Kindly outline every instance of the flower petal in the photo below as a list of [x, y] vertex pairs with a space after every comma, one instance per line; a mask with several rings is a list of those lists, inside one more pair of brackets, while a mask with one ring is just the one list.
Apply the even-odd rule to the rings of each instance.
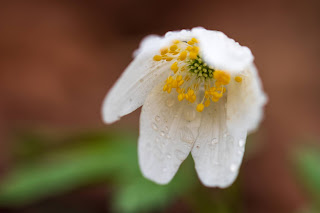
[[200, 123], [200, 118], [201, 114], [195, 110], [195, 106], [191, 106], [190, 104], [179, 102], [174, 91], [170, 94], [162, 91], [163, 83], [154, 88], [146, 100], [146, 102], [143, 106], [140, 121], [140, 133], [138, 149], [139, 162], [143, 175], [147, 178], [161, 184], [166, 184], [171, 180], [177, 171], [180, 165], [188, 155], [197, 136]]
[[239, 72], [250, 65], [254, 58], [249, 48], [242, 46], [237, 42], [232, 39], [228, 38], [224, 33], [217, 31], [213, 31], [198, 27], [192, 29], [192, 33], [199, 41], [201, 55], [206, 63], [212, 66], [216, 69], [225, 70], [231, 72]]
[[225, 106], [226, 98], [221, 98], [218, 102], [207, 108], [201, 113], [203, 113], [199, 130], [199, 135], [191, 152], [195, 162], [195, 167], [201, 181], [205, 186], [212, 187], [219, 187], [223, 188], [227, 187], [233, 183], [237, 176], [244, 152], [244, 148], [246, 135], [246, 131], [240, 125], [237, 130], [231, 134], [227, 129], [226, 122], [226, 111]]
[[230, 131], [236, 129], [240, 126], [242, 126], [251, 132], [257, 127], [262, 119], [263, 115], [263, 107], [267, 101], [266, 95], [263, 91], [259, 76], [255, 67], [253, 63], [251, 66], [243, 72], [243, 79], [241, 83], [238, 83], [234, 81], [228, 85], [227, 105], [227, 124]]
[[153, 55], [157, 54], [163, 44], [164, 39], [156, 36], [149, 36], [142, 41], [139, 50], [136, 51], [136, 57], [126, 69], [107, 95], [104, 101], [102, 109], [103, 118], [106, 123], [111, 123], [119, 120], [121, 116], [128, 114], [141, 106], [144, 102], [147, 96], [154, 86], [163, 81], [167, 78], [170, 71], [170, 64], [164, 61], [158, 62], [153, 61]]

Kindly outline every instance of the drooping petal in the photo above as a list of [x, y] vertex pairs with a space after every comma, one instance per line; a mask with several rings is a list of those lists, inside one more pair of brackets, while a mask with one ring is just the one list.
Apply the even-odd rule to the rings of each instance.
[[153, 61], [153, 56], [158, 53], [158, 52], [165, 41], [163, 38], [155, 36], [149, 36], [142, 41], [140, 47], [136, 52], [136, 57], [126, 69], [107, 95], [104, 101], [102, 109], [103, 118], [106, 123], [111, 123], [120, 119], [121, 116], [128, 114], [142, 105], [153, 87], [167, 78], [170, 71], [170, 64], [165, 61], [157, 62]]
[[238, 83], [234, 81], [228, 85], [227, 104], [227, 122], [228, 128], [232, 131], [236, 129], [240, 126], [244, 127], [250, 132], [254, 131], [257, 127], [262, 119], [263, 115], [263, 107], [267, 100], [266, 94], [263, 91], [259, 76], [255, 67], [253, 63], [251, 66], [242, 73], [242, 82]]
[[244, 152], [244, 148], [246, 136], [246, 131], [240, 125], [237, 130], [232, 133], [228, 131], [226, 123], [226, 111], [225, 106], [226, 98], [222, 97], [217, 103], [213, 104], [202, 112], [201, 124], [199, 130], [199, 134], [191, 153], [194, 158], [196, 170], [201, 181], [205, 186], [212, 187], [219, 187], [223, 188], [227, 187], [233, 183], [237, 176], [239, 168], [241, 164]]
[[199, 41], [200, 51], [201, 56], [207, 63], [215, 68], [215, 69], [224, 70], [231, 72], [239, 72], [250, 65], [254, 58], [249, 48], [242, 46], [237, 42], [232, 39], [227, 37], [224, 33], [217, 31], [207, 30], [203, 28], [197, 27], [192, 29], [192, 35], [196, 37]]
[[160, 84], [155, 87], [147, 98], [145, 103], [143, 106], [140, 121], [140, 132], [138, 150], [140, 168], [145, 177], [160, 184], [166, 184], [171, 180], [177, 171], [180, 165], [188, 155], [197, 136], [200, 123], [200, 118], [201, 114], [195, 110], [195, 107], [188, 104], [179, 102], [173, 91], [169, 94], [162, 91], [163, 84]]

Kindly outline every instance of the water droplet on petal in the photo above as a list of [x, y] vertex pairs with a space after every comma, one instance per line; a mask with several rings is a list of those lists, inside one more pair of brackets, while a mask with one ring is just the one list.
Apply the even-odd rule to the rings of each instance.
[[230, 169], [233, 173], [234, 172], [237, 170], [237, 166], [235, 164], [231, 164]]
[[209, 148], [214, 149], [216, 146], [218, 142], [217, 138], [213, 138], [212, 140], [208, 142], [208, 144]]
[[185, 157], [185, 153], [180, 150], [175, 150], [174, 155], [175, 153], [176, 158], [182, 161], [183, 160], [184, 160], [186, 156]]
[[165, 126], [165, 130], [167, 133], [169, 129], [168, 126]]
[[214, 145], [218, 143], [218, 142], [217, 138], [213, 138], [211, 141], [211, 144]]
[[161, 131], [160, 134], [162, 137], [165, 136], [165, 132], [163, 131]]
[[195, 119], [196, 117], [196, 111], [195, 109], [191, 107], [187, 107], [184, 111], [183, 113], [184, 117], [187, 121], [191, 121]]
[[152, 128], [157, 131], [158, 129], [158, 128], [157, 124], [153, 123], [152, 124]]
[[244, 147], [245, 143], [245, 140], [241, 139], [239, 141], [239, 145], [240, 147]]
[[166, 103], [168, 107], [170, 107], [174, 105], [174, 99], [171, 97], [167, 99]]
[[156, 139], [157, 144], [160, 140], [160, 138], [158, 136]]
[[232, 143], [234, 139], [232, 135], [227, 135], [227, 142]]
[[195, 139], [192, 132], [189, 128], [185, 126], [184, 128], [183, 126], [180, 130], [180, 139], [185, 142], [188, 143], [192, 144], [195, 140]]
[[160, 116], [157, 115], [155, 118], [155, 121], [159, 122], [160, 120]]
[[162, 170], [163, 172], [167, 172], [167, 168], [165, 166]]
[[159, 160], [163, 160], [163, 156], [164, 157], [161, 150], [159, 148], [155, 148], [154, 151], [154, 156]]
[[171, 154], [167, 154], [167, 158], [170, 159], [171, 159]]

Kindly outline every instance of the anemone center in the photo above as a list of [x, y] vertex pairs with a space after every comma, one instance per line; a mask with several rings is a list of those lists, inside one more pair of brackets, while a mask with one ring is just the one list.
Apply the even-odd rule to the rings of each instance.
[[[217, 70], [207, 64], [199, 55], [200, 49], [198, 45], [198, 41], [195, 37], [188, 41], [173, 40], [171, 46], [162, 48], [159, 55], [155, 55], [153, 58], [154, 61], [160, 61], [164, 60], [171, 64], [170, 70], [172, 71], [164, 83], [163, 90], [164, 92], [171, 93], [173, 88], [177, 91], [177, 99], [181, 102], [185, 100], [190, 104], [197, 103], [196, 107], [197, 111], [202, 112], [204, 108], [209, 106], [211, 102], [218, 102], [221, 97], [225, 94], [231, 77], [229, 73], [225, 71]], [[241, 79], [235, 78], [236, 82], [241, 82]]]

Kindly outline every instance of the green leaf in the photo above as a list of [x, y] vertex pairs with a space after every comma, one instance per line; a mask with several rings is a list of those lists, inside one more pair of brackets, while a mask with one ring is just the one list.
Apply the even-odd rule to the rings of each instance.
[[37, 160], [27, 161], [12, 169], [2, 180], [0, 186], [0, 206], [15, 206], [33, 202], [42, 198], [69, 191], [83, 185], [108, 178], [112, 178], [114, 173], [121, 168], [132, 169], [127, 166], [128, 162], [132, 164], [138, 164], [132, 161], [132, 155], [128, 152], [135, 152], [135, 137], [113, 136], [107, 140], [98, 140], [79, 146], [79, 144], [71, 148], [51, 153]]
[[191, 172], [192, 165], [190, 157], [183, 164], [179, 170], [177, 176], [167, 185], [159, 185], [147, 180], [140, 175], [135, 177], [133, 176], [128, 177], [125, 184], [122, 184], [119, 191], [116, 194], [114, 199], [115, 211], [118, 212], [130, 213], [133, 212], [149, 212], [153, 210], [157, 210], [162, 209], [175, 199], [175, 198], [184, 194], [193, 187], [196, 180], [195, 175], [193, 168]]
[[302, 181], [302, 182], [316, 200], [320, 201], [320, 149], [317, 147], [303, 147], [298, 150], [295, 155], [294, 162], [296, 166], [299, 176]]

